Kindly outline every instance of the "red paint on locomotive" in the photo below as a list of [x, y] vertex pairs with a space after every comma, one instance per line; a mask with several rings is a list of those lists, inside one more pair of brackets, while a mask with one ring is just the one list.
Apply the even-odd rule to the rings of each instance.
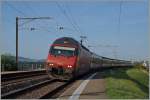
[[55, 41], [54, 42], [51, 46], [47, 59], [46, 64], [47, 62], [46, 67], [48, 75], [52, 78], [65, 79], [69, 79], [74, 77], [76, 73], [77, 67], [78, 66], [80, 65], [77, 63], [79, 60], [79, 56], [78, 58], [79, 52], [79, 47], [80, 47], [78, 42], [71, 38], [63, 37], [65, 38], [60, 38]]

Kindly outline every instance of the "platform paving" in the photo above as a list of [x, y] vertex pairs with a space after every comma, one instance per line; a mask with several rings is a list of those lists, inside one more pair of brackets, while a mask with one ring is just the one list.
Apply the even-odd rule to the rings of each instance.
[[83, 79], [78, 80], [69, 88], [58, 97], [61, 99], [107, 99], [106, 93], [106, 89], [105, 78], [104, 80], [101, 76], [101, 72], [97, 72], [97, 73], [92, 74], [83, 78]]

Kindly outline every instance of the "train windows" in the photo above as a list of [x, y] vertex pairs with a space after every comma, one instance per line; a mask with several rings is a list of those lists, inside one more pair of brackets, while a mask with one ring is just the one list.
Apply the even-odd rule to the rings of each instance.
[[50, 54], [57, 56], [61, 55], [62, 56], [74, 56], [78, 54], [77, 50], [74, 48], [65, 47], [61, 47], [57, 48], [58, 47], [52, 47], [50, 50]]
[[75, 49], [76, 48], [68, 47], [56, 46], [54, 46], [54, 50], [55, 49], [67, 50], [74, 51]]

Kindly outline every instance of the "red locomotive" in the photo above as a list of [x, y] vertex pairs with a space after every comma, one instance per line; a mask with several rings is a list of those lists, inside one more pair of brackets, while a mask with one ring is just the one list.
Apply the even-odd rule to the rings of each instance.
[[90, 67], [91, 58], [91, 54], [87, 48], [86, 48], [77, 41], [72, 38], [66, 37], [62, 37], [64, 38], [60, 38], [56, 40], [55, 40], [50, 49], [49, 52], [46, 63], [47, 63], [47, 67], [46, 68], [48, 73], [50, 77], [53, 77], [61, 79], [67, 79], [67, 80], [73, 77], [75, 77], [85, 73], [89, 71]]
[[91, 52], [85, 47], [77, 41], [75, 39], [68, 37], [64, 37], [56, 40], [54, 42], [50, 48], [46, 62], [46, 70], [49, 76], [52, 78], [67, 80], [68, 80], [72, 78], [79, 76], [86, 73], [91, 69], [95, 69], [101, 67], [111, 66], [115, 66], [117, 63], [117, 66], [123, 66], [131, 63], [129, 62], [120, 60], [112, 59], [104, 57], [99, 56]]

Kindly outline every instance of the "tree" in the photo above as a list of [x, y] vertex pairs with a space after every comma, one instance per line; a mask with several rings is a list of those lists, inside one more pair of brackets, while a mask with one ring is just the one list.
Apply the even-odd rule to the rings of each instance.
[[16, 64], [15, 61], [15, 57], [10, 54], [2, 54], [1, 57], [1, 66], [2, 64], [1, 70], [4, 71], [13, 71], [17, 70]]

